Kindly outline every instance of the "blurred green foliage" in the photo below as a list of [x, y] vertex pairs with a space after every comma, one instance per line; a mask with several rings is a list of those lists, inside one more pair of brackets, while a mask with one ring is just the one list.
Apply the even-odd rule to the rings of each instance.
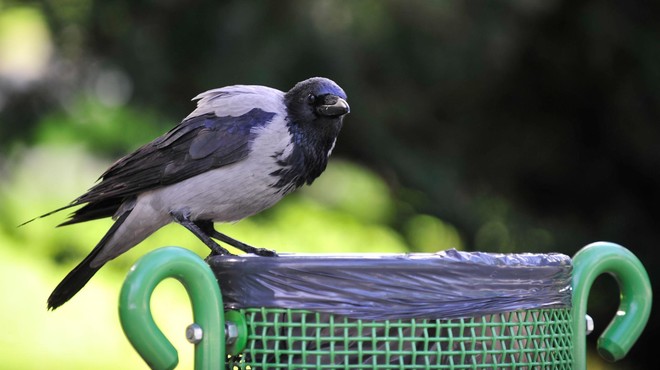
[[139, 110], [128, 107], [116, 107], [104, 105], [97, 100], [83, 97], [75, 101], [66, 113], [62, 112], [53, 113], [44, 117], [37, 126], [34, 139], [36, 143], [45, 144], [51, 143], [64, 146], [79, 146], [84, 145], [89, 152], [106, 154], [111, 153], [123, 155], [135, 149], [137, 144], [149, 142], [163, 133], [158, 123], [160, 119], [156, 113], [143, 110]]
[[[58, 280], [91, 249], [111, 223], [107, 221], [54, 229], [67, 215], [61, 213], [16, 229], [24, 221], [67, 203], [87, 189], [112, 161], [168, 130], [194, 107], [189, 99], [205, 89], [238, 83], [267, 85], [286, 90], [298, 81], [316, 74], [333, 78], [348, 92], [351, 109], [327, 172], [314, 183], [261, 215], [221, 228], [230, 235], [255, 245], [291, 252], [431, 252], [452, 247], [495, 252], [574, 252], [594, 240], [612, 240], [633, 249], [651, 272], [651, 281], [658, 285], [657, 227], [655, 214], [660, 206], [660, 124], [659, 24], [660, 4], [648, 1], [625, 2], [512, 0], [487, 3], [455, 1], [204, 1], [0, 0], [0, 289], [6, 298], [0, 306], [1, 346], [11, 350], [2, 368], [122, 368], [142, 366], [119, 332], [114, 309], [119, 283], [129, 266], [147, 250], [164, 245], [184, 245], [204, 256], [205, 248], [181, 227], [168, 226], [102, 270], [74, 301], [52, 314], [44, 313], [45, 299]], [[616, 283], [610, 280], [596, 282], [589, 309], [597, 324], [591, 346], [616, 310]], [[650, 363], [660, 322], [653, 315], [647, 330], [628, 358], [614, 368], [644, 368]], [[173, 286], [162, 294], [171, 313], [161, 314], [177, 337], [188, 322], [182, 291]], [[589, 369], [602, 366], [594, 357]]]

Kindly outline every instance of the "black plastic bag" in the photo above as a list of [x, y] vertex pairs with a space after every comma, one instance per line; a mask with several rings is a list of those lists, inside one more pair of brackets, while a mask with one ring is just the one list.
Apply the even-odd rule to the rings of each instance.
[[260, 257], [252, 255], [226, 256], [214, 256], [207, 259], [219, 282], [226, 307], [234, 309], [260, 307], [302, 309], [345, 316], [352, 318], [377, 320], [418, 318], [431, 319], [444, 319], [480, 316], [510, 311], [546, 308], [563, 308], [571, 306], [571, 259], [563, 254], [498, 254], [448, 250], [432, 254], [366, 254], [316, 255], [283, 254], [278, 257]]

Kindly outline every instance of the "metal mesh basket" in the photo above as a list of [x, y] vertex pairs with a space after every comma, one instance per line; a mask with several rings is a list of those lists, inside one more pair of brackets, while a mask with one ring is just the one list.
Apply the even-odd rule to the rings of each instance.
[[221, 285], [225, 306], [241, 308], [231, 314], [233, 322], [240, 322], [247, 337], [245, 344], [231, 351], [228, 368], [245, 369], [504, 369], [537, 367], [559, 369], [570, 368], [572, 361], [572, 342], [570, 281], [572, 268], [569, 256], [557, 254], [493, 254], [451, 250], [433, 254], [379, 255], [286, 255], [276, 259], [256, 258], [252, 256], [214, 257], [208, 260]]
[[232, 369], [469, 369], [500, 369], [533, 368], [570, 369], [573, 363], [572, 323], [570, 309], [549, 309], [516, 311], [470, 318], [461, 318], [446, 320], [435, 319], [381, 320], [363, 320], [303, 310], [254, 308], [241, 310], [246, 320], [248, 330], [246, 347], [240, 355], [230, 357], [227, 368]]

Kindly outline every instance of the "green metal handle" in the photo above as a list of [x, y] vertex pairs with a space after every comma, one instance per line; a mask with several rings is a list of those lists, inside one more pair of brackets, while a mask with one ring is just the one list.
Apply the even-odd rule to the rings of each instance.
[[120, 318], [124, 332], [133, 346], [152, 369], [173, 369], [178, 363], [177, 351], [154, 322], [150, 308], [150, 301], [153, 291], [160, 282], [167, 278], [175, 278], [184, 286], [191, 299], [194, 322], [202, 328], [202, 338], [195, 346], [195, 369], [220, 369], [224, 367], [225, 354], [224, 315], [222, 299], [217, 281], [209, 267], [199, 256], [188, 250], [176, 247], [166, 247], [151, 252], [139, 259], [131, 269], [121, 289], [119, 309]]
[[619, 310], [614, 318], [598, 340], [598, 350], [601, 356], [610, 361], [617, 361], [625, 356], [641, 334], [649, 318], [652, 302], [652, 291], [648, 276], [642, 264], [634, 254], [622, 246], [613, 243], [597, 242], [589, 245], [580, 250], [573, 258], [573, 297], [574, 349], [575, 369], [586, 369], [586, 315], [588, 296], [593, 283], [597, 277], [604, 273], [609, 273], [617, 280], [621, 294], [620, 299]]

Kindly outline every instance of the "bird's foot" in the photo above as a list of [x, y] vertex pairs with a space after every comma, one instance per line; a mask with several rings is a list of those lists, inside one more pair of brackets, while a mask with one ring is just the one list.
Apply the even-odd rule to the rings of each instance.
[[171, 211], [170, 214], [175, 221], [188, 229], [211, 249], [211, 255], [232, 255], [229, 251], [217, 244], [213, 239], [216, 239], [243, 251], [249, 253], [261, 256], [270, 257], [278, 256], [275, 251], [262, 248], [256, 248], [232, 238], [215, 230], [213, 222], [208, 220], [203, 220], [191, 221], [190, 212], [184, 211]]
[[214, 227], [212, 221], [197, 221], [196, 223], [201, 230], [207, 235], [222, 242], [232, 246], [242, 251], [260, 256], [269, 257], [273, 257], [278, 256], [276, 252], [272, 250], [262, 248], [258, 248], [254, 247], [232, 238], [224, 234], [217, 231]]
[[232, 246], [244, 252], [260, 256], [269, 257], [275, 257], [278, 255], [275, 251], [263, 248], [257, 248], [239, 241], [217, 231], [213, 230], [213, 232], [209, 235], [214, 238]]
[[257, 248], [253, 247], [251, 248], [255, 248], [250, 252], [247, 253], [252, 253], [256, 255], [267, 257], [277, 257], [278, 255], [276, 251], [263, 248]]

